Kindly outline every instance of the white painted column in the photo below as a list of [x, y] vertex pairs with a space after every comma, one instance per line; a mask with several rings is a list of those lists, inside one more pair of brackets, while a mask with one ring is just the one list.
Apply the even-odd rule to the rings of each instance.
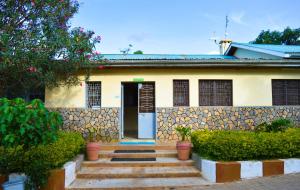
[[199, 105], [199, 94], [198, 79], [196, 78], [191, 78], [189, 81], [190, 94], [189, 98], [190, 96], [190, 107], [198, 107]]

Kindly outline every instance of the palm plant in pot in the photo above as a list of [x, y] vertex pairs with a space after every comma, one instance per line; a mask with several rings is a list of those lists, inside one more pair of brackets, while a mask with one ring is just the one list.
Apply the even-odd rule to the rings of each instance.
[[191, 133], [191, 128], [189, 127], [179, 126], [174, 129], [180, 134], [181, 140], [177, 142], [176, 146], [178, 155], [178, 159], [181, 160], [188, 160], [190, 156], [191, 150], [191, 144], [188, 138], [190, 137]]
[[94, 129], [90, 128], [92, 129], [88, 129], [89, 133], [88, 134], [88, 142], [86, 146], [87, 156], [87, 157], [89, 161], [93, 161], [98, 160], [98, 156], [100, 148], [100, 146], [98, 142], [96, 141], [96, 137]]

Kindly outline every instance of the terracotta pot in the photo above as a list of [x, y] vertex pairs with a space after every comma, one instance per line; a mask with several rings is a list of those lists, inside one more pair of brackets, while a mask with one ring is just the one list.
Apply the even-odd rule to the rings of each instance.
[[178, 159], [181, 160], [188, 160], [190, 158], [191, 148], [191, 143], [187, 141], [180, 141], [178, 142], [177, 142], [176, 146], [178, 155]]
[[87, 156], [89, 161], [93, 161], [98, 160], [99, 151], [100, 149], [100, 145], [98, 143], [94, 142], [89, 142], [91, 143], [88, 143], [86, 148], [87, 150]]
[[0, 190], [3, 190], [2, 185], [4, 183], [8, 180], [8, 177], [4, 175], [1, 175], [0, 173]]

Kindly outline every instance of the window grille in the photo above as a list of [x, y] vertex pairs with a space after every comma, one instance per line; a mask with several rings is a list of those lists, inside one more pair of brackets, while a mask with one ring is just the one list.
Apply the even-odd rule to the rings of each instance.
[[173, 80], [173, 105], [176, 106], [189, 106], [189, 80]]
[[232, 106], [232, 80], [199, 80], [199, 106]]
[[100, 108], [101, 106], [101, 82], [87, 82], [87, 107], [90, 108]]
[[300, 80], [289, 80], [273, 79], [272, 82], [272, 97], [273, 105], [300, 105]]
[[150, 83], [143, 83], [141, 88], [139, 90], [139, 113], [154, 113], [155, 111], [155, 88], [154, 84]]

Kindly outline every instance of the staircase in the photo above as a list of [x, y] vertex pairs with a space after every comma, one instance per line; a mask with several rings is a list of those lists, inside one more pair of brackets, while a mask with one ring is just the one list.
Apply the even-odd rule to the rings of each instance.
[[[176, 146], [172, 145], [105, 145], [100, 152], [98, 161], [84, 161], [80, 170], [77, 174], [77, 179], [66, 189], [71, 190], [91, 190], [114, 189], [163, 189], [186, 188], [190, 188], [210, 184], [201, 177], [201, 174], [194, 164], [193, 160], [183, 161], [177, 160]], [[149, 158], [157, 160], [155, 161], [111, 161], [112, 158], [141, 159]], [[115, 150], [125, 150], [124, 153], [116, 153]], [[135, 150], [138, 153], [130, 153]]]

